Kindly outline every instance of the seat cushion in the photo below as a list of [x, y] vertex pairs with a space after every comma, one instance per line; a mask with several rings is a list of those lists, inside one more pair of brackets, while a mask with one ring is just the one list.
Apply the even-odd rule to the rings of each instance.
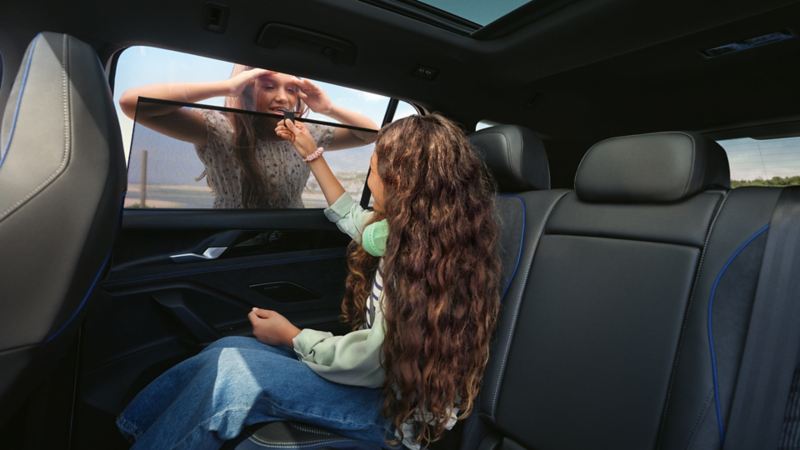
[[235, 441], [225, 448], [239, 450], [255, 450], [296, 448], [309, 449], [374, 449], [376, 444], [368, 442], [355, 440], [340, 436], [317, 426], [313, 425], [294, 422], [285, 422], [281, 421], [258, 425], [254, 431], [243, 433], [244, 438]]

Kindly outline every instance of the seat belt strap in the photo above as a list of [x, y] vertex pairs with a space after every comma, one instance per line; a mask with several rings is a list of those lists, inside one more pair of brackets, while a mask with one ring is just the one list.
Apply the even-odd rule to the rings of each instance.
[[785, 408], [800, 349], [800, 187], [789, 187], [782, 191], [772, 216], [744, 349], [726, 433], [722, 445], [725, 450], [735, 450], [776, 449], [782, 428]]

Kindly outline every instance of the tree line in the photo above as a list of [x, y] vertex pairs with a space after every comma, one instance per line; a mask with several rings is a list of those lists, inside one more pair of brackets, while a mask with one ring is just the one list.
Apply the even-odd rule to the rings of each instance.
[[746, 186], [775, 186], [780, 187], [792, 185], [800, 185], [800, 175], [796, 175], [798, 176], [784, 177], [775, 176], [768, 179], [758, 178], [751, 180], [731, 180], [731, 186], [734, 188]]

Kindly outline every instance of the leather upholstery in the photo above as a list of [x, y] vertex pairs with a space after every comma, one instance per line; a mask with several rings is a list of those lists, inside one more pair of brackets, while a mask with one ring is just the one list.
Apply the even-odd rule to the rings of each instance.
[[[519, 194], [536, 218], [529, 218], [522, 263], [504, 303], [477, 410], [479, 417], [469, 421], [461, 449], [536, 448], [566, 450], [592, 448], [639, 449], [719, 449], [717, 402], [722, 425], [729, 415], [766, 239], [766, 228], [779, 195], [780, 189], [743, 188], [728, 192], [717, 187], [727, 185], [727, 166], [708, 163], [721, 159], [712, 145], [700, 150], [676, 150], [659, 134], [653, 135], [666, 152], [712, 152], [690, 164], [673, 165], [685, 173], [678, 178], [676, 170], [651, 171], [652, 180], [627, 178], [638, 192], [626, 191], [614, 177], [633, 165], [611, 147], [594, 152], [593, 160], [583, 164], [584, 193], [560, 193], [542, 205], [542, 199], [553, 190]], [[675, 161], [688, 161], [685, 154]], [[688, 174], [702, 172], [702, 178]]]
[[106, 76], [95, 52], [90, 46], [70, 36], [43, 32], [29, 46], [5, 109], [0, 137], [0, 246], [5, 263], [0, 271], [0, 397], [6, 413], [13, 412], [16, 401], [27, 392], [21, 383], [31, 384], [37, 379], [26, 375], [44, 372], [42, 366], [33, 371], [33, 365], [52, 359], [41, 357], [42, 352], [52, 348], [73, 328], [108, 258], [119, 221], [125, 182], [125, 164], [119, 128]]
[[238, 450], [262, 450], [294, 448], [327, 450], [332, 449], [370, 450], [374, 449], [374, 445], [368, 442], [361, 442], [342, 437], [316, 426], [290, 422], [272, 422], [259, 427], [252, 433], [248, 433], [244, 439], [240, 439], [231, 443], [226, 447]]
[[[710, 234], [702, 263], [698, 268], [698, 276], [686, 315], [685, 329], [678, 351], [680, 357], [676, 359], [670, 396], [665, 408], [661, 437], [664, 448], [676, 448], [693, 450], [716, 448], [719, 442], [713, 392], [713, 378], [709, 345], [708, 311], [711, 305], [712, 323], [723, 417], [727, 418], [742, 352], [765, 242], [766, 233], [752, 242], [735, 259], [731, 259], [737, 249], [769, 222], [781, 189], [763, 188], [738, 188], [729, 193]], [[713, 303], [709, 306], [711, 290], [715, 280], [730, 261], [720, 280]]]
[[698, 134], [682, 132], [666, 132], [610, 138], [596, 144], [587, 151], [577, 170], [575, 188], [580, 199], [589, 202], [616, 203], [660, 203], [680, 201], [706, 189], [719, 188], [726, 189], [730, 187], [730, 174], [726, 153], [716, 142]]
[[550, 189], [550, 177], [547, 157], [543, 143], [534, 132], [526, 128], [512, 125], [500, 125], [481, 130], [470, 135], [469, 138], [474, 148], [482, 157], [497, 183], [499, 192], [520, 192], [534, 190]]

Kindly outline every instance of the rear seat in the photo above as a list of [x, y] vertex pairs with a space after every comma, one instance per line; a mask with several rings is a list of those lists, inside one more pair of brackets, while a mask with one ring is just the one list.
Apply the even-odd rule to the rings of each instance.
[[522, 254], [503, 307], [477, 413], [465, 429], [463, 448], [500, 449], [717, 449], [728, 417], [766, 239], [765, 230], [781, 190], [775, 189], [729, 189], [728, 157], [716, 143], [698, 135], [675, 132], [613, 138], [596, 144], [588, 151], [577, 172], [575, 192], [553, 191], [526, 192], [518, 195], [524, 205], [526, 224]]
[[[576, 191], [549, 189], [549, 173], [543, 145], [532, 132], [513, 126], [498, 126], [475, 133], [469, 137], [498, 181], [498, 213], [502, 223], [501, 248], [504, 270], [503, 305], [479, 402], [463, 433], [462, 449], [512, 449], [531, 448], [547, 450], [591, 449], [718, 449], [720, 437], [716, 411], [717, 398], [723, 423], [728, 416], [766, 238], [764, 231], [780, 193], [779, 189], [728, 189], [729, 178], [726, 154], [716, 143], [689, 133], [663, 133], [616, 138], [598, 143], [587, 152], [576, 177]], [[276, 422], [233, 444], [238, 448], [290, 448], [343, 443], [341, 438], [312, 427]], [[716, 357], [718, 398], [712, 368], [712, 348]]]

